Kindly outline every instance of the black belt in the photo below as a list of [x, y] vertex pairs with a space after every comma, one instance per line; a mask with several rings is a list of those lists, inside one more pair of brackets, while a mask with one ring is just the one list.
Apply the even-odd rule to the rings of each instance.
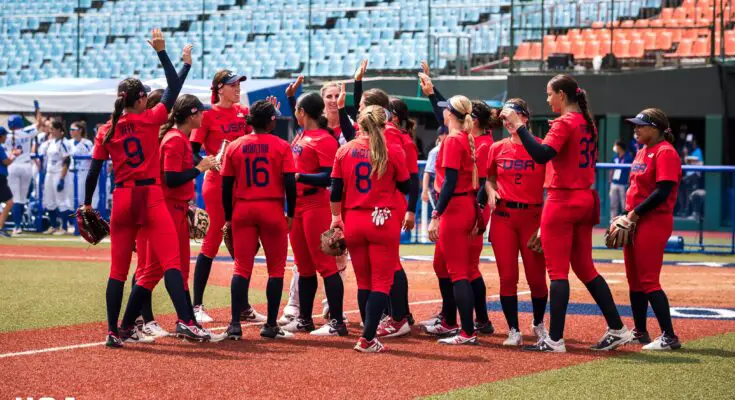
[[501, 200], [499, 204], [507, 208], [514, 209], [526, 209], [540, 207], [543, 205], [541, 204], [532, 204], [516, 202], [508, 201], [503, 201]]
[[314, 195], [318, 193], [319, 193], [319, 188], [310, 188], [304, 190], [302, 196], [307, 196]]
[[459, 193], [453, 193], [451, 197], [455, 197], [466, 196], [474, 193], [468, 192], [461, 192]]
[[136, 180], [132, 181], [125, 181], [117, 182], [115, 183], [115, 187], [120, 187], [143, 186], [147, 186], [156, 184], [158, 180], [154, 178], [149, 178], [151, 179]]

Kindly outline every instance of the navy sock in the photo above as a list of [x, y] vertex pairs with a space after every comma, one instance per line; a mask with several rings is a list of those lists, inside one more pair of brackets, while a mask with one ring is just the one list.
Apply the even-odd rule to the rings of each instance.
[[14, 203], [12, 207], [12, 218], [14, 225], [14, 229], [19, 229], [21, 226], [22, 222], [22, 218], [24, 211], [25, 206], [24, 204]]
[[556, 341], [560, 340], [563, 336], [566, 315], [570, 294], [569, 280], [552, 280], [550, 286], [550, 321], [549, 336], [551, 340]]
[[211, 270], [213, 259], [206, 256], [200, 253], [197, 258], [194, 275], [194, 305], [199, 305], [203, 304], [203, 295]]
[[283, 277], [279, 278], [269, 278], [266, 287], [267, 306], [268, 310], [267, 316], [268, 320], [267, 322], [269, 326], [277, 326], [277, 318], [281, 300], [283, 288]]
[[471, 284], [467, 279], [457, 281], [453, 283], [453, 289], [454, 295], [459, 313], [462, 330], [467, 334], [471, 335], [475, 332], [473, 315], [474, 307], [474, 296]]
[[394, 281], [390, 291], [390, 300], [392, 311], [391, 309], [392, 314], [390, 314], [395, 321], [400, 321], [405, 318], [408, 313], [407, 309], [405, 307], [407, 302], [406, 300], [408, 293], [408, 284], [405, 272], [401, 270], [394, 273]]
[[58, 212], [58, 209], [48, 210], [49, 219], [50, 227], [55, 228], [59, 227], [58, 226]]
[[619, 330], [624, 326], [617, 309], [611, 292], [607, 283], [601, 275], [599, 275], [585, 285], [596, 302], [606, 320], [607, 324], [610, 329]]
[[126, 329], [133, 326], [136, 318], [140, 315], [140, 311], [145, 298], [150, 295], [150, 291], [143, 287], [142, 286], [134, 285], [129, 298], [123, 318], [121, 322], [121, 328]]
[[387, 294], [374, 291], [370, 293], [366, 306], [366, 318], [362, 335], [366, 340], [370, 341], [375, 338], [377, 328], [387, 301], [389, 297]]
[[324, 279], [325, 290], [330, 310], [330, 314], [331, 318], [341, 322], [343, 321], [343, 312], [344, 290], [343, 282], [339, 273], [337, 273]]
[[648, 301], [649, 301], [660, 326], [662, 333], [668, 336], [675, 336], [673, 325], [670, 313], [670, 308], [668, 298], [663, 290], [658, 290], [647, 294]]
[[195, 324], [197, 324], [196, 318], [194, 316], [193, 305], [190, 292], [189, 290], [186, 290], [185, 293], [187, 305], [187, 307], [190, 311]]
[[453, 326], [457, 324], [457, 307], [453, 291], [453, 286], [450, 278], [439, 278], [439, 284], [440, 292], [442, 296], [442, 314], [445, 321], [448, 325]]
[[139, 315], [142, 315], [144, 322], [150, 322], [155, 320], [152, 309], [152, 292], [147, 290], [143, 300], [141, 310]]
[[122, 304], [124, 285], [124, 281], [120, 281], [109, 277], [106, 290], [106, 302], [108, 325], [108, 331], [118, 334], [118, 329], [117, 324]]
[[318, 286], [318, 281], [316, 276], [305, 277], [300, 275], [298, 283], [299, 287], [300, 314], [300, 318], [308, 321], [312, 321], [313, 306], [314, 300]]
[[547, 300], [547, 296], [542, 297], [532, 297], [533, 320], [533, 324], [536, 325], [542, 324], [544, 319], [544, 315], [546, 310]]
[[186, 323], [193, 322], [193, 316], [187, 305], [183, 279], [181, 272], [178, 269], [172, 268], [164, 271], [164, 279], [165, 285], [176, 311], [178, 318]]
[[357, 294], [358, 307], [361, 315], [361, 320], [364, 324], [366, 320], [366, 307], [371, 291], [364, 289], [358, 289]]
[[647, 332], [647, 322], [648, 300], [647, 296], [644, 292], [640, 292], [630, 291], [629, 293], [632, 313], [635, 327], [636, 331], [641, 332]]
[[500, 296], [500, 301], [503, 313], [508, 324], [509, 329], [514, 329], [519, 330], [518, 315], [518, 296]]
[[479, 323], [488, 323], [489, 319], [487, 309], [487, 305], [486, 301], [487, 291], [484, 280], [481, 276], [471, 282], [472, 289], [474, 296], [474, 307], [476, 318]]
[[248, 294], [249, 280], [239, 275], [233, 274], [231, 282], [231, 309], [232, 313], [231, 320], [231, 325], [239, 326], [240, 322], [240, 316], [244, 308]]

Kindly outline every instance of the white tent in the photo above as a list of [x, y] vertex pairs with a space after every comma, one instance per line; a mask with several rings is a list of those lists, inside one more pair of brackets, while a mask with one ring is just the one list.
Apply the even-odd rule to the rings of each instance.
[[[80, 113], [110, 113], [113, 109], [116, 96], [116, 91], [119, 79], [73, 78], [53, 78], [39, 81], [0, 88], [0, 112], [6, 113], [23, 112], [33, 112], [34, 100], [38, 100], [43, 112]], [[246, 105], [270, 95], [277, 96], [283, 104], [287, 104], [284, 93], [286, 87], [291, 81], [279, 79], [249, 80], [241, 84], [242, 103]], [[181, 94], [192, 94], [197, 96], [207, 105], [210, 101], [210, 93], [211, 80], [186, 80]], [[166, 82], [164, 78], [143, 81], [153, 89], [166, 88]], [[290, 110], [283, 109], [284, 115], [290, 114]]]

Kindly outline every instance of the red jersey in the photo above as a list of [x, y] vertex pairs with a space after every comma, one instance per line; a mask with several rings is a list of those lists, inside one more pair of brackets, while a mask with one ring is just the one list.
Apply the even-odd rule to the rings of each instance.
[[474, 137], [475, 141], [476, 157], [476, 164], [478, 167], [478, 178], [487, 178], [487, 171], [485, 167], [487, 164], [489, 150], [494, 142], [493, 138], [491, 134], [485, 134], [480, 136]]
[[370, 160], [370, 144], [369, 137], [362, 135], [339, 148], [337, 152], [332, 173], [332, 178], [341, 178], [344, 182], [344, 207], [348, 209], [372, 209], [376, 207], [386, 207], [395, 208], [394, 196], [396, 192], [396, 182], [409, 180], [409, 174], [405, 164], [405, 157], [401, 148], [395, 145], [388, 147], [388, 158], [385, 173], [378, 179], [377, 173], [373, 174], [373, 167]]
[[[197, 143], [201, 143], [207, 155], [217, 155], [224, 140], [233, 141], [239, 137], [251, 132], [252, 128], [248, 126], [245, 119], [249, 112], [248, 108], [239, 104], [234, 104], [229, 108], [225, 108], [214, 105], [211, 110], [204, 111], [201, 126], [192, 132], [190, 140]], [[209, 174], [220, 175], [215, 169], [209, 171]]]
[[284, 174], [296, 172], [293, 158], [289, 144], [281, 138], [271, 134], [253, 134], [240, 137], [231, 143], [226, 149], [221, 176], [235, 176], [234, 195], [235, 199], [252, 200], [264, 200], [268, 199], [283, 200], [285, 193]]
[[384, 131], [384, 135], [388, 147], [395, 145], [397, 145], [402, 149], [405, 154], [405, 164], [409, 174], [418, 174], [418, 149], [408, 133], [398, 129], [392, 122], [387, 122]]
[[[319, 173], [321, 168], [332, 168], [338, 147], [338, 141], [325, 130], [308, 130], [303, 132], [295, 138], [291, 145], [291, 149], [294, 157], [296, 172], [302, 174], [308, 174]], [[311, 206], [327, 206], [329, 201], [326, 188], [316, 187], [301, 183], [297, 183], [297, 208], [300, 209]]]
[[92, 159], [103, 160], [112, 159], [115, 182], [119, 182], [131, 180], [160, 179], [159, 143], [159, 128], [168, 118], [168, 112], [164, 104], [160, 104], [139, 114], [127, 113], [120, 117], [115, 127], [115, 132], [108, 142], [104, 143], [104, 136], [111, 126], [110, 121], [98, 131], [93, 152]]
[[675, 148], [668, 141], [663, 141], [651, 147], [644, 147], [637, 152], [631, 168], [630, 177], [630, 186], [627, 192], [626, 201], [626, 210], [632, 210], [650, 196], [655, 189], [657, 182], [668, 181], [676, 182], [666, 201], [658, 205], [652, 212], [657, 212], [673, 214], [674, 207], [677, 199], [678, 188], [682, 177], [681, 161]]
[[[160, 147], [162, 177], [161, 181], [165, 182], [162, 175], [166, 172], [181, 172], [189, 170], [194, 167], [192, 148], [187, 136], [179, 130], [174, 128], [168, 131], [161, 142]], [[195, 194], [195, 182], [192, 180], [182, 185], [173, 189], [163, 184], [164, 197], [172, 199], [186, 201], [191, 200]]]
[[550, 122], [551, 128], [542, 143], [553, 148], [558, 154], [550, 161], [553, 169], [546, 187], [554, 189], [588, 189], [594, 184], [595, 176], [595, 167], [597, 159], [597, 137], [593, 127], [588, 125], [581, 113], [569, 112]]
[[455, 188], [454, 193], [463, 193], [473, 191], [473, 171], [475, 164], [471, 156], [471, 150], [469, 144], [468, 133], [462, 131], [457, 133], [452, 133], [445, 138], [441, 145], [437, 159], [437, 164], [436, 168], [437, 174], [435, 181], [438, 184], [439, 192], [444, 181], [446, 167], [458, 170], [458, 180]]
[[[502, 200], [528, 204], [543, 204], [545, 165], [534, 162], [522, 144], [513, 144], [510, 138], [506, 138], [490, 146], [486, 166], [487, 177], [495, 176], [499, 195]], [[536, 138], [539, 143], [542, 139]]]

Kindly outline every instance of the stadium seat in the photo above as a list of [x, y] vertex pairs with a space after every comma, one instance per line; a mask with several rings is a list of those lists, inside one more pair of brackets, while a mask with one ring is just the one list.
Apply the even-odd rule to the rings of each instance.
[[515, 59], [520, 61], [527, 60], [529, 59], [530, 53], [530, 43], [526, 42], [522, 42], [516, 49], [514, 56]]
[[692, 51], [693, 41], [690, 39], [682, 39], [679, 43], [677, 48], [674, 53], [666, 54], [666, 57], [683, 58], [691, 57]]
[[699, 38], [694, 41], [692, 48], [691, 55], [694, 57], [705, 57], [711, 55], [710, 40], [707, 38]]

